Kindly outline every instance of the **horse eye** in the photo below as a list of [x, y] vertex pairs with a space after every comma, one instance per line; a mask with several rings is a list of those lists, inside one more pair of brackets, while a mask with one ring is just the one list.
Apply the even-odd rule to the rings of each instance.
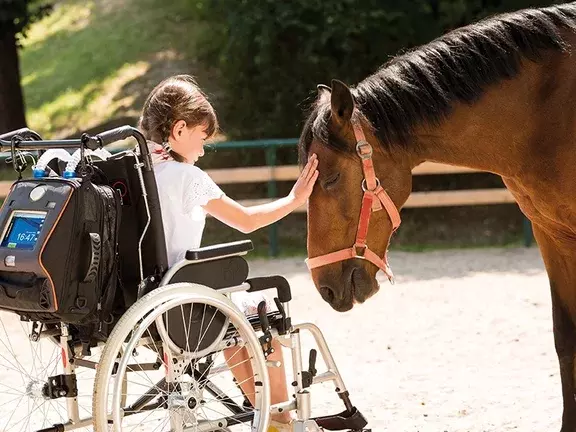
[[340, 173], [335, 173], [329, 177], [323, 182], [323, 186], [325, 189], [329, 189], [334, 187], [338, 181], [340, 177]]

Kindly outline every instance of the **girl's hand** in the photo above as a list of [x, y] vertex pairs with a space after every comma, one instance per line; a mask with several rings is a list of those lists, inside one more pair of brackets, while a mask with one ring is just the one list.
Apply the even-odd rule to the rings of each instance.
[[318, 161], [316, 154], [312, 154], [293, 187], [289, 195], [300, 205], [304, 205], [312, 192], [315, 183], [319, 173], [317, 169]]
[[241, 205], [225, 195], [217, 199], [211, 200], [203, 206], [205, 210], [220, 221], [245, 233], [249, 233], [253, 231], [276, 222], [304, 204], [311, 194], [318, 175], [317, 164], [318, 166], [317, 156], [313, 154], [304, 168], [288, 196], [273, 201], [268, 203], [247, 207]]

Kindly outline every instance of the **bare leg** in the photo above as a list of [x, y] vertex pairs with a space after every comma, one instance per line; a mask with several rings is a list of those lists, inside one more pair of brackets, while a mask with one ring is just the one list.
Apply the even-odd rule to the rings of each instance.
[[[248, 354], [246, 348], [232, 348], [222, 351], [233, 374], [241, 388], [252, 404], [254, 404], [254, 397], [255, 391], [252, 368], [248, 360]], [[285, 367], [281, 344], [275, 339], [272, 344], [275, 352], [268, 356], [268, 360], [273, 361], [280, 361], [281, 367], [272, 367], [268, 369], [271, 391], [271, 403], [274, 404], [283, 402], [288, 400], [287, 384], [286, 379]], [[273, 420], [283, 423], [288, 423], [291, 419], [289, 411], [281, 414], [272, 416]]]

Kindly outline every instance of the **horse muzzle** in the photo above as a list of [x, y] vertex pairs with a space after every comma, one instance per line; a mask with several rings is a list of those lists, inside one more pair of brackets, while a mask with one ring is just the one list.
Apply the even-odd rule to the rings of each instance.
[[364, 267], [355, 263], [351, 262], [341, 267], [342, 271], [337, 273], [333, 272], [328, 272], [321, 276], [318, 283], [320, 296], [334, 309], [339, 312], [345, 312], [353, 308], [354, 304], [362, 303], [375, 294], [379, 290], [379, 285], [374, 277], [371, 277]]

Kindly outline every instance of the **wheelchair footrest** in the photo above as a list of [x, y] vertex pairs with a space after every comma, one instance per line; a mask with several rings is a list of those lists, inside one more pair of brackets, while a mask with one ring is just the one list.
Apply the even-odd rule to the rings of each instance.
[[351, 411], [347, 410], [335, 415], [331, 415], [313, 418], [313, 419], [322, 429], [335, 431], [342, 430], [363, 431], [363, 429], [368, 424], [365, 418], [356, 407], [353, 407]]

